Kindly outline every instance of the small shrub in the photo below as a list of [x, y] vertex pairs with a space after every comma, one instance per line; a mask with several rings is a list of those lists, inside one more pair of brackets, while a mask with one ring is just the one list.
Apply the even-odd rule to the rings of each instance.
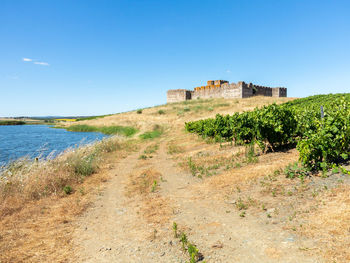
[[185, 112], [189, 112], [190, 110], [190, 108], [188, 107], [186, 107], [182, 110]]
[[289, 165], [285, 168], [284, 173], [286, 177], [287, 178], [292, 179], [297, 177], [298, 178], [302, 180], [304, 180], [309, 174], [309, 170], [306, 168], [299, 166], [298, 162], [296, 162], [294, 163]]
[[[189, 263], [195, 263], [203, 260], [204, 258], [203, 254], [199, 252], [197, 247], [194, 244], [190, 243], [185, 233], [183, 232], [182, 232], [179, 239], [182, 244], [182, 248], [183, 250], [188, 252], [190, 259]], [[177, 232], [177, 225], [174, 221], [173, 225], [174, 235], [176, 239], [178, 237]], [[205, 261], [202, 262], [205, 263]]]
[[236, 204], [236, 207], [240, 210], [246, 210], [248, 207], [247, 206], [241, 198], [239, 198]]
[[165, 114], [165, 111], [164, 110], [160, 110], [159, 109], [158, 114], [161, 115]]
[[97, 168], [96, 155], [94, 152], [86, 155], [80, 154], [82, 155], [75, 155], [71, 157], [68, 161], [68, 165], [76, 175], [87, 176], [88, 176], [96, 172], [98, 167]]
[[275, 197], [276, 197], [276, 189], [273, 189], [272, 192], [272, 196]]
[[141, 155], [140, 155], [138, 159], [146, 160], [147, 158], [147, 156], [143, 154]]
[[190, 243], [189, 242], [187, 250], [189, 254], [190, 258], [190, 263], [196, 263], [197, 261], [198, 250], [196, 246]]
[[178, 238], [178, 231], [177, 233], [178, 227], [176, 222], [173, 222], [173, 226], [174, 236], [176, 238]]
[[142, 112], [142, 109], [138, 109], [137, 112], [137, 114], [142, 114], [143, 110]]
[[188, 243], [187, 236], [185, 233], [182, 233], [180, 237], [180, 242], [181, 240], [183, 250], [185, 250], [185, 247], [187, 244]]
[[66, 195], [70, 195], [73, 191], [72, 187], [68, 185], [64, 187], [63, 190]]
[[157, 188], [158, 184], [156, 180], [154, 180], [152, 187], [151, 192], [155, 192], [156, 188]]

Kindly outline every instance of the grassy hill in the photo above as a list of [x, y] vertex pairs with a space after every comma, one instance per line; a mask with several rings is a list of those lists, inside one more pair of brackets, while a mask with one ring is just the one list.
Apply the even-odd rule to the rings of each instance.
[[128, 262], [132, 257], [141, 258], [146, 262], [184, 262], [203, 259], [207, 262], [252, 262], [258, 257], [261, 262], [348, 262], [350, 258], [348, 234], [345, 230], [350, 219], [349, 199], [350, 189], [350, 178], [342, 171], [330, 170], [326, 172], [305, 173], [298, 163], [299, 153], [294, 147], [273, 151], [264, 151], [256, 145], [236, 145], [230, 141], [216, 140], [185, 131], [185, 123], [210, 118], [215, 118], [216, 114], [231, 115], [237, 112], [250, 111], [268, 104], [294, 101], [293, 98], [254, 97], [246, 99], [217, 99], [189, 101], [61, 124], [72, 130], [106, 130], [117, 135], [94, 145], [68, 152], [49, 162], [21, 161], [9, 167], [0, 186], [1, 199], [0, 220], [1, 229], [6, 233], [0, 240], [0, 260], [5, 262], [36, 261], [79, 262], [86, 258], [97, 258], [111, 262], [116, 259]]

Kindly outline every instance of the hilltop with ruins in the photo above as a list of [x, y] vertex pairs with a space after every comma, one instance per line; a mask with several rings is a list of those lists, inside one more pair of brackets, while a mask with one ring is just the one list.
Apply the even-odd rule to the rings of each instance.
[[194, 90], [179, 89], [169, 90], [167, 92], [167, 103], [179, 102], [182, 101], [203, 98], [203, 99], [210, 98], [246, 98], [254, 96], [284, 97], [287, 97], [287, 89], [283, 87], [268, 87], [256, 85], [252, 83], [248, 84], [242, 81], [235, 83], [230, 83], [224, 80], [208, 80], [206, 86], [195, 87]]

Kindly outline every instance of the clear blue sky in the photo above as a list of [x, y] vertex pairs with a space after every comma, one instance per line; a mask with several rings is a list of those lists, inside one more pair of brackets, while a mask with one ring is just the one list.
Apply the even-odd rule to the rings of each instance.
[[180, 88], [191, 89], [195, 86], [202, 85], [209, 79], [224, 79], [234, 83], [241, 80], [262, 85], [287, 87], [289, 96], [298, 97], [326, 93], [350, 92], [350, 1], [294, 0], [227, 1], [221, 0], [209, 1], [201, 0], [145, 1], [120, 0], [70, 1], [58, 0], [33, 1], [0, 0], [0, 116], [89, 115], [113, 113], [166, 103], [166, 90]]

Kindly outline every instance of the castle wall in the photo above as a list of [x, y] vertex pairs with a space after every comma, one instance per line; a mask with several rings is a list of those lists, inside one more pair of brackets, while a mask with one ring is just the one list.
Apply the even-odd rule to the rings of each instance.
[[287, 97], [287, 88], [279, 88], [280, 92], [279, 97]]
[[242, 90], [241, 86], [236, 85], [238, 84], [232, 83], [230, 84], [226, 82], [221, 85], [221, 86], [217, 87], [207, 86], [203, 87], [199, 87], [194, 90], [192, 94], [192, 99], [203, 98], [203, 99], [212, 98], [242, 98], [241, 93], [242, 95]]
[[248, 98], [254, 96], [287, 97], [287, 89], [279, 87], [278, 88], [274, 88], [256, 85], [250, 83], [248, 84], [242, 81], [235, 83], [229, 83], [228, 81], [220, 80], [211, 80], [207, 82], [207, 86], [203, 86], [197, 87], [192, 91], [183, 89], [172, 90], [168, 90], [167, 95], [167, 101], [168, 103], [188, 100], [200, 98], [206, 99], [211, 98]]
[[168, 90], [167, 93], [167, 103], [179, 102], [182, 101], [189, 100], [193, 97], [190, 95], [192, 95], [191, 91], [183, 89], [178, 89], [174, 90]]
[[255, 94], [253, 95], [258, 96], [272, 96], [272, 88], [263, 86], [253, 85], [253, 92], [255, 89]]
[[279, 88], [272, 88], [272, 97], [287, 97], [287, 90], [286, 88], [282, 88], [278, 87]]
[[242, 98], [242, 87], [239, 85], [235, 83], [228, 84], [228, 83], [223, 85], [223, 97], [226, 98]]
[[251, 82], [249, 85], [244, 82], [238, 82], [237, 85], [239, 85], [241, 88], [241, 94], [240, 98], [248, 98], [253, 96], [253, 91]]

